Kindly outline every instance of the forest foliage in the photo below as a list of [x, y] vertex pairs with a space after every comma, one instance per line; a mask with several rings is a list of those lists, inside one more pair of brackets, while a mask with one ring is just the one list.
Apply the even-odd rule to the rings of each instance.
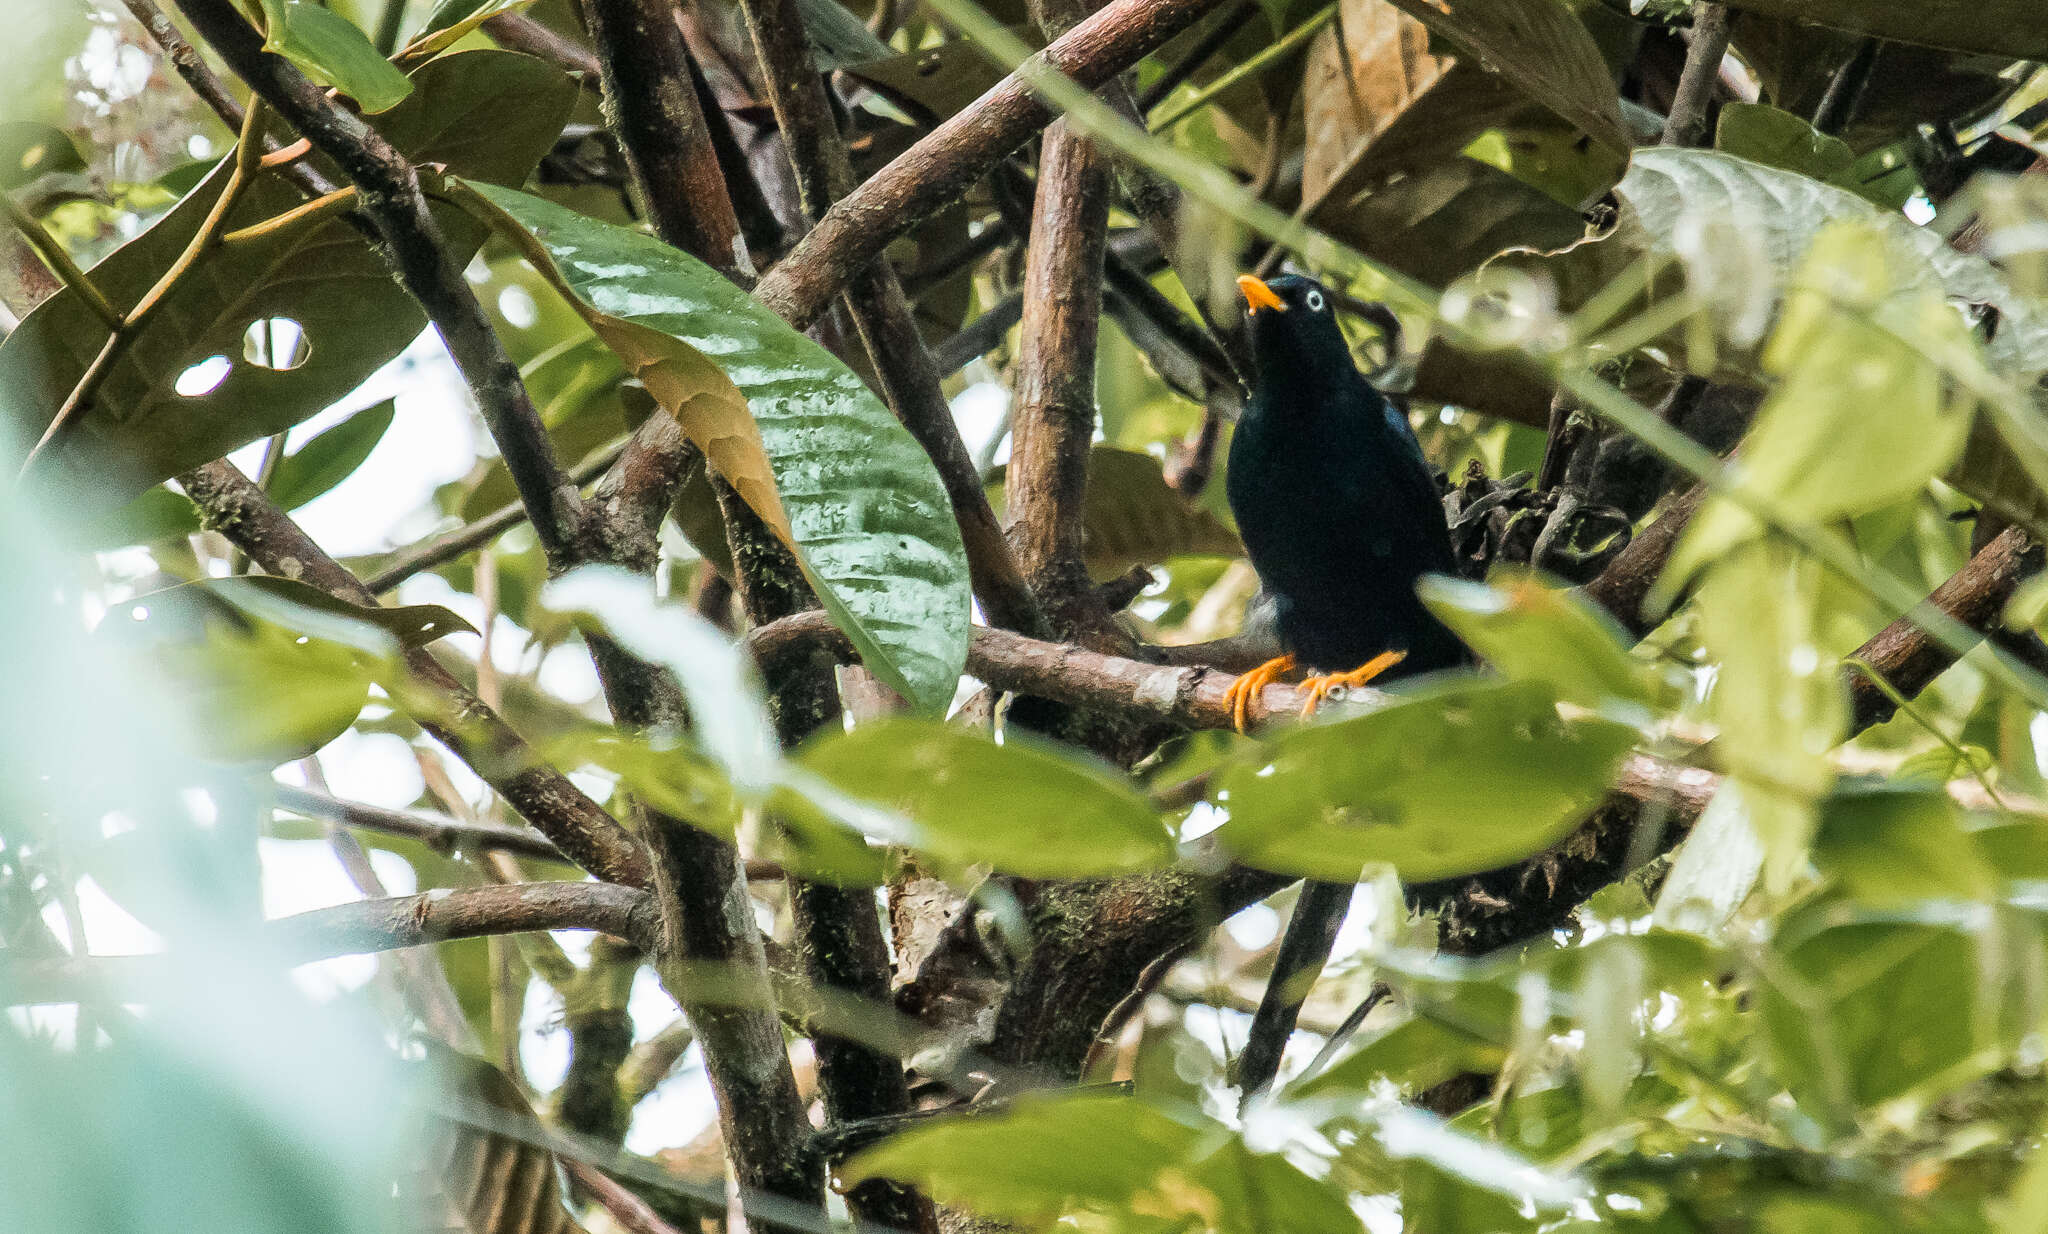
[[[793, 0], [188, 0], [3, 0], [22, 62], [0, 100], [4, 622], [0, 719], [0, 1209], [39, 1229], [590, 1229], [1071, 1227], [1094, 1231], [2040, 1231], [2048, 1220], [2048, 282], [2048, 19], [2037, 0], [1934, 6], [1874, 0], [1116, 0], [1110, 4]], [[1233, 276], [1287, 262], [1333, 289], [1358, 361], [1406, 412], [1443, 484], [1463, 576], [1422, 590], [1484, 666], [1296, 715], [1292, 689], [1240, 734], [1222, 691], [1265, 647], [1221, 475], [1247, 372]], [[1358, 884], [1342, 954], [1312, 990], [1279, 1086], [1243, 1094], [1231, 1068], [1273, 964], [1273, 930], [1302, 878]], [[323, 775], [395, 747], [420, 789], [400, 810], [338, 799]], [[286, 851], [340, 863], [360, 899], [284, 916], [274, 910]], [[461, 399], [475, 442], [416, 503], [385, 491]], [[382, 531], [379, 551], [334, 557], [295, 526], [328, 510]], [[308, 995], [305, 962], [375, 954], [375, 979]], [[696, 1140], [658, 1145], [690, 1083]], [[140, 956], [93, 945], [110, 922], [155, 944]]]

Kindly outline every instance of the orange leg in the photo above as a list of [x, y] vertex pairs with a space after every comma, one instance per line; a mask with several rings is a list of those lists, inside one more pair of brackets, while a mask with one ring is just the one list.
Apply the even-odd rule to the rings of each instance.
[[1249, 731], [1248, 721], [1251, 705], [1259, 699], [1265, 687], [1297, 669], [1297, 660], [1291, 653], [1271, 660], [1237, 677], [1230, 687], [1226, 697], [1237, 730], [1242, 733]]
[[1323, 699], [1337, 689], [1363, 687], [1407, 657], [1405, 651], [1389, 651], [1380, 654], [1358, 668], [1344, 673], [1310, 676], [1301, 685], [1307, 695], [1300, 714], [1304, 720], [1312, 717]]

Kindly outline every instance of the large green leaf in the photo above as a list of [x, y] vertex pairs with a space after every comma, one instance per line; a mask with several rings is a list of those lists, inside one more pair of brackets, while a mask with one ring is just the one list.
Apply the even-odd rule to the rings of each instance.
[[1256, 756], [1222, 774], [1218, 799], [1231, 817], [1216, 833], [1219, 844], [1249, 865], [1331, 881], [1354, 881], [1367, 863], [1389, 862], [1405, 881], [1416, 882], [1466, 875], [1506, 865], [1539, 852], [1563, 839], [1597, 802], [1635, 738], [1632, 728], [1608, 720], [1560, 718], [1549, 690], [1540, 684], [1458, 681], [1357, 718], [1287, 731]]
[[1123, 775], [1012, 731], [1001, 746], [979, 733], [930, 721], [892, 719], [825, 736], [802, 754], [803, 764], [851, 796], [869, 798], [900, 809], [921, 827], [920, 849], [958, 867], [986, 863], [1003, 872], [1037, 878], [1095, 877], [1161, 867], [1173, 860], [1175, 843], [1158, 813]]
[[331, 86], [355, 100], [366, 113], [388, 110], [409, 95], [414, 85], [378, 52], [365, 33], [342, 15], [311, 0], [262, 0], [266, 32], [265, 50], [281, 54], [314, 81]]
[[[1112, 1228], [1261, 1233], [1276, 1230], [1355, 1233], [1361, 1225], [1333, 1188], [1318, 1185], [1279, 1156], [1251, 1152], [1232, 1131], [1192, 1110], [1169, 1111], [1125, 1096], [1085, 1092], [1053, 1096], [1028, 1095], [985, 1115], [943, 1119], [893, 1137], [849, 1162], [842, 1174], [850, 1181], [885, 1176], [924, 1186], [939, 1202], [1034, 1228], [1048, 1228], [1060, 1214], [1085, 1207], [1103, 1214]], [[1143, 1224], [1127, 1224], [1140, 1213]]]
[[[821, 601], [876, 674], [924, 711], [939, 712], [950, 702], [965, 658], [971, 612], [964, 551], [951, 507], [929, 458], [878, 399], [844, 364], [699, 261], [651, 237], [585, 217], [526, 193], [474, 184], [476, 195], [533, 235], [571, 293], [598, 315], [590, 320], [772, 527], [781, 512]], [[757, 425], [774, 483], [750, 490], [746, 473], [732, 469]], [[713, 422], [692, 417], [728, 406], [735, 391], [752, 411], [753, 425], [729, 414]]]
[[[279, 227], [261, 237], [215, 248], [199, 261], [139, 330], [62, 449], [36, 465], [71, 500], [83, 494], [122, 500], [171, 475], [305, 420], [341, 398], [404, 348], [424, 326], [424, 316], [350, 220], [331, 218]], [[415, 93], [373, 122], [407, 156], [491, 179], [522, 180], [551, 145], [574, 99], [574, 87], [559, 71], [530, 57], [482, 50], [436, 59], [414, 74]], [[108, 338], [107, 327], [69, 290], [47, 299], [0, 347], [0, 406], [17, 440], [34, 441]], [[221, 166], [155, 225], [91, 269], [92, 279], [118, 308], [134, 304], [182, 252], [220, 192], [228, 168]], [[245, 361], [245, 336], [253, 325], [275, 319], [298, 322], [309, 350], [294, 368], [272, 368]], [[257, 224], [299, 205], [299, 195], [278, 177], [259, 176], [228, 219], [230, 229]], [[452, 259], [465, 262], [480, 244], [485, 230], [457, 208], [435, 207]], [[212, 389], [189, 397], [175, 391], [181, 375], [211, 356], [227, 362], [226, 374]]]
[[1626, 635], [1606, 612], [1596, 607], [1576, 591], [1550, 586], [1533, 573], [1497, 571], [1491, 583], [1481, 584], [1439, 576], [1426, 577], [1417, 588], [1426, 605], [1488, 663], [1511, 678], [1546, 683], [1560, 700], [1596, 710], [1620, 704], [1631, 721], [1648, 720], [1648, 709], [1667, 695], [1649, 665], [1628, 655]]
[[[1995, 267], [1981, 257], [1953, 249], [1935, 232], [1917, 227], [1849, 191], [1785, 170], [1716, 151], [1656, 147], [1637, 150], [1616, 192], [1625, 207], [1625, 221], [1611, 237], [1580, 249], [1615, 248], [1600, 264], [1595, 278], [1603, 279], [1642, 251], [1677, 256], [1682, 231], [1704, 220], [1738, 221], [1745, 244], [1754, 246], [1757, 265], [1765, 273], [1795, 269], [1821, 231], [1837, 221], [1857, 221], [1881, 228], [1925, 262], [1905, 272], [1907, 291], [1924, 282], [1937, 285], [1953, 302], [1996, 306], [2002, 318], [1986, 350], [1995, 369], [2015, 376], [2048, 370], [2048, 309], [2015, 294]], [[1758, 291], [1775, 310], [1783, 290], [1767, 282]]]
[[[1790, 282], [1778, 325], [1762, 357], [1764, 369], [1778, 379], [1745, 441], [1738, 488], [1787, 519], [1811, 524], [1863, 514], [1911, 497], [1957, 460], [1971, 424], [1974, 400], [1959, 396], [1945, 374], [1983, 368], [1975, 338], [1936, 286], [1915, 277], [1920, 263], [1891, 230], [1844, 221], [1819, 232]], [[1722, 557], [1732, 545], [1759, 530], [1753, 514], [1731, 502], [1715, 500], [1689, 526], [1654, 596], [1665, 603], [1693, 571]]]

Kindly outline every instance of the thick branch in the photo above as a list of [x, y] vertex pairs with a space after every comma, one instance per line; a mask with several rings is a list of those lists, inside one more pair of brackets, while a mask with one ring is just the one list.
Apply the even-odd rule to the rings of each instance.
[[[717, 1099], [720, 1128], [742, 1186], [813, 1206], [822, 1203], [822, 1171], [809, 1143], [811, 1134], [774, 1010], [764, 946], [733, 846], [663, 812], [645, 810], [661, 923], [655, 958], [657, 972], [696, 1030]], [[706, 261], [743, 286], [751, 271], [723, 173], [700, 107], [691, 62], [673, 7], [660, 0], [589, 0], [605, 77], [606, 106], [637, 185], [665, 241]], [[591, 536], [604, 558], [650, 576], [658, 561], [657, 530], [693, 455], [670, 417], [657, 415], [644, 424], [599, 489], [590, 523]], [[630, 655], [607, 637], [586, 634], [613, 717], [625, 729], [682, 728], [688, 721], [680, 692], [668, 674]], [[707, 964], [724, 972], [747, 996], [739, 1002], [707, 1000], [683, 972]]]
[[[1034, 94], [1015, 73], [931, 133], [837, 204], [757, 287], [759, 299], [799, 327], [810, 325], [844, 286], [890, 242], [957, 197], [1052, 120], [1055, 112]], [[1216, 7], [1222, 0], [1116, 0], [1041, 53], [1035, 60], [1093, 90], [1130, 67]]]
[[[939, 465], [968, 545], [978, 591], [992, 598], [1010, 620], [1032, 621], [1030, 599], [1006, 554], [990, 560], [988, 548], [1002, 549], [992, 514], [942, 391], [931, 357], [891, 263], [879, 258], [855, 276], [846, 303], [893, 410]], [[801, 16], [793, 0], [744, 0], [742, 5], [806, 217], [814, 220], [854, 186], [854, 170], [823, 80], [815, 69]], [[815, 985], [881, 1003], [889, 998], [890, 968], [873, 895], [813, 882], [791, 882], [791, 908], [806, 973]], [[828, 1126], [901, 1113], [911, 1107], [907, 1081], [901, 1061], [859, 1042], [821, 1033], [814, 1038]], [[934, 1228], [932, 1209], [910, 1188], [883, 1180], [869, 1180], [848, 1192], [849, 1208], [861, 1222], [907, 1229]], [[777, 710], [782, 739], [790, 745], [810, 735], [809, 711], [822, 710], [823, 696], [811, 707], [791, 706], [808, 693], [829, 694], [831, 684], [813, 669], [781, 676]], [[743, 593], [751, 618], [763, 616], [762, 596], [743, 578]]]
[[182, 8], [195, 27], [246, 83], [317, 148], [337, 163], [359, 191], [361, 205], [383, 242], [383, 256], [438, 330], [477, 403], [550, 560], [559, 565], [574, 561], [582, 507], [577, 490], [558, 464], [545, 429], [514, 364], [497, 337], [460, 268], [450, 260], [437, 224], [429, 214], [416, 169], [361, 119], [332, 100], [286, 60], [263, 50], [262, 39], [228, 0], [183, 0]]
[[[414, 717], [497, 791], [519, 813], [584, 868], [607, 881], [645, 887], [650, 877], [647, 856], [637, 840], [602, 808], [538, 755], [495, 713], [424, 648], [407, 651], [404, 661], [412, 680], [429, 688], [446, 706]], [[230, 463], [218, 460], [178, 476], [179, 484], [199, 508], [205, 526], [223, 535], [269, 573], [300, 579], [353, 604], [376, 607], [377, 597], [306, 535], [271, 498]], [[394, 695], [403, 706], [409, 691], [398, 690]]]
[[642, 187], [655, 232], [671, 245], [701, 259], [740, 286], [750, 285], [754, 271], [694, 87], [689, 55], [672, 0], [585, 0], [584, 7], [603, 73], [606, 116], [637, 183]]
[[265, 931], [299, 961], [411, 947], [454, 939], [561, 929], [589, 929], [650, 946], [658, 935], [659, 914], [651, 896], [640, 890], [599, 882], [535, 882], [436, 890], [414, 895], [350, 902], [274, 920]]
[[1096, 420], [1094, 377], [1112, 171], [1107, 153], [1062, 121], [1047, 133], [1032, 216], [1024, 288], [1022, 340], [1006, 496], [1012, 541], [1023, 569], [1047, 604], [1062, 635], [1096, 636], [1109, 625], [1083, 563], [1083, 504], [1092, 436]]

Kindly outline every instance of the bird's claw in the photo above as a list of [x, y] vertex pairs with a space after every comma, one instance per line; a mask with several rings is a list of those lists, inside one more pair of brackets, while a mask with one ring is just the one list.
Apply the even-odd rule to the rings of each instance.
[[1299, 716], [1304, 720], [1311, 718], [1315, 713], [1321, 701], [1337, 690], [1362, 687], [1400, 663], [1406, 656], [1406, 651], [1390, 651], [1382, 653], [1358, 668], [1342, 673], [1312, 676], [1301, 683], [1306, 696]]
[[1249, 733], [1250, 709], [1254, 701], [1258, 700], [1266, 687], [1297, 668], [1295, 656], [1288, 654], [1271, 660], [1237, 677], [1230, 686], [1225, 699], [1236, 728], [1240, 733]]

